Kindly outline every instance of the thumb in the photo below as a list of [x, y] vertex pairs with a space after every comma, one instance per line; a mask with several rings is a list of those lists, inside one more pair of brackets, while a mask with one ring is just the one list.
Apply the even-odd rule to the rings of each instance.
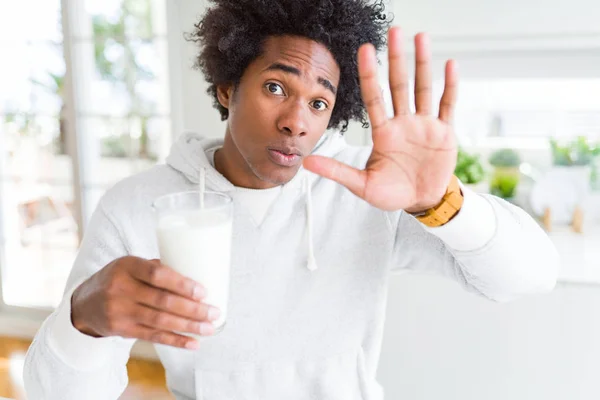
[[309, 156], [304, 159], [303, 166], [308, 170], [323, 177], [334, 181], [344, 186], [357, 196], [364, 199], [364, 195], [366, 184], [366, 172], [355, 168], [328, 157], [318, 156]]

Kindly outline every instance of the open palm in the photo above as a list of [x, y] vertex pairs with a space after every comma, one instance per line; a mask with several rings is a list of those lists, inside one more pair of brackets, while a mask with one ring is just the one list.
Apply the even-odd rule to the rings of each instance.
[[410, 113], [408, 75], [400, 28], [391, 28], [389, 34], [389, 80], [394, 110], [394, 118], [387, 117], [382, 93], [378, 82], [376, 53], [373, 45], [367, 44], [359, 48], [358, 59], [361, 90], [372, 127], [373, 150], [364, 170], [359, 170], [331, 158], [319, 156], [308, 156], [304, 162], [305, 168], [326, 178], [331, 179], [345, 186], [356, 195], [378, 208], [390, 211], [403, 209], [410, 212], [421, 211], [434, 206], [440, 202], [445, 193], [456, 165], [457, 145], [451, 122], [456, 101], [458, 80], [455, 62], [449, 60], [446, 64], [444, 92], [440, 102], [439, 116], [432, 116], [432, 97], [431, 58], [428, 39], [424, 33], [415, 36], [416, 58], [415, 95], [415, 114]]

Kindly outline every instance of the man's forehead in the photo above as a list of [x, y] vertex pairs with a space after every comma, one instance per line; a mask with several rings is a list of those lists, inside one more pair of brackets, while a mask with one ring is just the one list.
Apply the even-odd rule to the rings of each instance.
[[286, 37], [272, 37], [267, 39], [263, 52], [263, 64], [268, 65], [278, 63], [288, 64], [298, 69], [304, 74], [311, 74], [322, 75], [323, 77], [338, 82], [340, 73], [338, 65], [330, 51], [325, 46], [321, 44], [306, 38], [285, 36]]

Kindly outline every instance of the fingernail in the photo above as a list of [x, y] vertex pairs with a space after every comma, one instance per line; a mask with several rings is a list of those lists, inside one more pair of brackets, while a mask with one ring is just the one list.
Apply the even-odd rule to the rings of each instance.
[[213, 321], [217, 320], [220, 317], [221, 313], [219, 309], [214, 307], [210, 307], [208, 310], [207, 316], [208, 320]]
[[211, 323], [201, 323], [199, 329], [199, 333], [202, 335], [209, 336], [214, 334], [215, 330], [214, 325]]
[[196, 285], [195, 287], [194, 285], [193, 296], [194, 298], [198, 300], [200, 300], [204, 298], [206, 294], [206, 293], [205, 289], [201, 286], [200, 285]]
[[188, 349], [195, 350], [199, 349], [199, 342], [195, 340], [191, 340], [186, 343], [186, 348]]

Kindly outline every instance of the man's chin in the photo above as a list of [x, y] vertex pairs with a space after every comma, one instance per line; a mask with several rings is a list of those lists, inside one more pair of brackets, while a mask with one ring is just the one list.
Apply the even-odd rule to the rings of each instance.
[[300, 165], [292, 167], [281, 167], [269, 168], [269, 171], [265, 171], [265, 173], [260, 176], [261, 180], [268, 182], [274, 186], [278, 186], [286, 184], [292, 180], [296, 175], [300, 169]]

